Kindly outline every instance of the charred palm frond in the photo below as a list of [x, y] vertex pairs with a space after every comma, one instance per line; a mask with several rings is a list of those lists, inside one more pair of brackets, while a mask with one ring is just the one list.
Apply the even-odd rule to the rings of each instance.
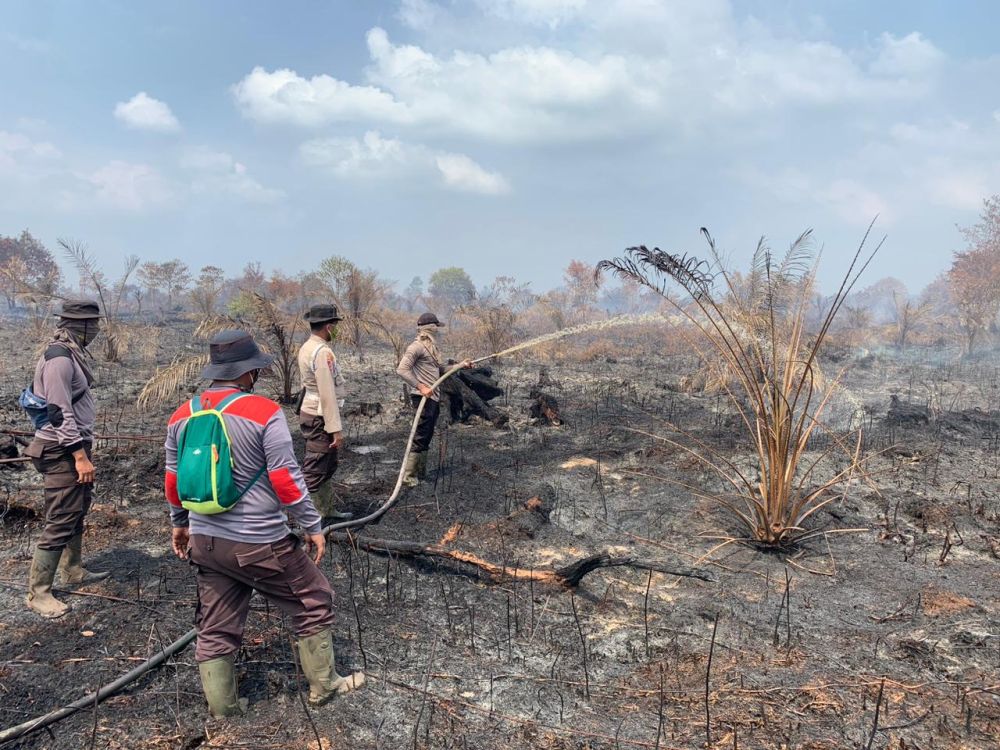
[[217, 334], [228, 329], [247, 327], [239, 321], [229, 316], [223, 315], [213, 315], [204, 318], [198, 324], [193, 332], [195, 337], [202, 340], [207, 341]]
[[202, 354], [177, 357], [171, 364], [158, 368], [154, 375], [145, 384], [137, 399], [137, 405], [139, 409], [146, 409], [154, 404], [165, 402], [175, 397], [182, 387], [190, 388], [192, 383], [196, 383], [201, 371], [209, 362], [209, 356], [207, 352]]
[[614, 259], [601, 261], [595, 268], [595, 279], [599, 278], [600, 274], [607, 271], [620, 278], [627, 279], [644, 285], [664, 296], [671, 280], [676, 281], [694, 298], [712, 296], [714, 275], [711, 271], [711, 264], [695, 257], [684, 254], [673, 254], [656, 248], [650, 249], [642, 245], [626, 249], [623, 256]]
[[260, 334], [262, 348], [266, 347], [275, 358], [275, 367], [281, 381], [282, 398], [285, 403], [291, 403], [294, 380], [298, 370], [296, 337], [299, 329], [303, 327], [303, 321], [299, 316], [287, 314], [280, 310], [273, 300], [258, 292], [252, 292], [253, 303], [252, 320], [254, 330]]
[[[714, 497], [746, 526], [753, 541], [780, 546], [804, 535], [803, 522], [839, 495], [835, 494], [861, 469], [860, 440], [831, 434], [830, 446], [806, 467], [803, 459], [811, 438], [843, 372], [829, 382], [825, 394], [821, 394], [817, 358], [828, 331], [850, 291], [883, 243], [863, 258], [871, 225], [815, 332], [807, 332], [807, 316], [816, 269], [808, 232], [802, 233], [779, 262], [763, 240], [759, 242], [747, 277], [728, 271], [711, 235], [703, 229], [711, 253], [708, 262], [640, 247], [627, 250], [624, 257], [601, 262], [597, 267], [656, 290], [684, 317], [690, 327], [680, 330], [704, 361], [716, 363], [716, 377], [738, 415], [755, 454], [759, 475], [742, 468], [715, 448], [675, 425], [668, 425], [684, 439], [659, 438], [687, 452], [730, 484], [733, 492]], [[845, 467], [819, 486], [812, 478], [823, 458], [840, 449], [847, 458]], [[678, 300], [668, 293], [672, 282], [680, 286], [690, 299]]]

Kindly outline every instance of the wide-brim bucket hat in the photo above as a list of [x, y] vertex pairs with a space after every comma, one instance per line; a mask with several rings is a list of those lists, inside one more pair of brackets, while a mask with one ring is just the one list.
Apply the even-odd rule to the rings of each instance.
[[82, 320], [99, 319], [105, 317], [101, 314], [98, 302], [91, 300], [81, 299], [79, 300], [67, 300], [63, 302], [61, 311], [54, 313], [54, 317], [75, 320]]
[[234, 380], [252, 370], [268, 368], [274, 361], [274, 357], [261, 351], [249, 332], [236, 329], [229, 329], [216, 334], [210, 342], [210, 363], [201, 371], [202, 378], [214, 380]]
[[320, 323], [340, 321], [343, 320], [336, 305], [330, 304], [319, 304], [313, 306], [303, 315], [303, 319], [309, 323]]

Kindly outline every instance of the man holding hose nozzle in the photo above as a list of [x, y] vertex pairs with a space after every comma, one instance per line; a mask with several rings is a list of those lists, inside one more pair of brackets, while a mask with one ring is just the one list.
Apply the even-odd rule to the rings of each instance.
[[[411, 451], [407, 458], [403, 480], [404, 486], [415, 487], [426, 475], [427, 455], [440, 411], [440, 389], [431, 387], [450, 368], [442, 363], [437, 344], [439, 329], [445, 327], [432, 312], [424, 312], [417, 321], [417, 337], [406, 349], [397, 367], [397, 373], [411, 388], [411, 401], [415, 409], [423, 398], [427, 399], [415, 433]], [[462, 366], [469, 369], [474, 365], [470, 360], [464, 360]]]
[[[201, 373], [212, 385], [174, 411], [167, 429], [165, 495], [170, 506], [173, 551], [182, 559], [190, 559], [196, 573], [198, 597], [196, 613], [197, 639], [195, 655], [210, 712], [216, 717], [240, 715], [245, 704], [237, 698], [234, 658], [240, 648], [252, 594], [256, 590], [278, 606], [290, 619], [303, 672], [310, 686], [309, 702], [315, 706], [362, 686], [365, 676], [361, 672], [342, 677], [336, 673], [331, 630], [334, 620], [332, 587], [317, 566], [326, 548], [320, 517], [310, 497], [294, 453], [286, 418], [277, 402], [252, 393], [260, 371], [272, 365], [273, 356], [262, 353], [249, 333], [230, 329], [215, 336], [210, 343], [210, 363]], [[288, 528], [286, 513], [303, 529], [311, 558]]]

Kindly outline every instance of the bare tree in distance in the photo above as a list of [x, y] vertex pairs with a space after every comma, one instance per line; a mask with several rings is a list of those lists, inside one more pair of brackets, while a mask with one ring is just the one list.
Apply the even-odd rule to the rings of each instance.
[[346, 329], [348, 341], [355, 349], [360, 359], [364, 361], [363, 333], [371, 327], [377, 327], [372, 319], [376, 308], [390, 287], [390, 283], [380, 278], [376, 271], [369, 269], [362, 269], [349, 260], [341, 256], [332, 256], [321, 261], [317, 276], [325, 282], [328, 291], [344, 318], [343, 325]]
[[219, 298], [225, 285], [224, 270], [216, 266], [208, 265], [202, 268], [196, 283], [190, 294], [193, 305], [197, 313], [203, 318], [209, 318], [217, 312]]
[[959, 325], [964, 335], [965, 353], [971, 354], [977, 341], [982, 333], [990, 329], [1000, 311], [1000, 196], [995, 195], [985, 201], [980, 221], [973, 226], [959, 229], [969, 245], [967, 250], [956, 252], [948, 276], [951, 295], [959, 314]]

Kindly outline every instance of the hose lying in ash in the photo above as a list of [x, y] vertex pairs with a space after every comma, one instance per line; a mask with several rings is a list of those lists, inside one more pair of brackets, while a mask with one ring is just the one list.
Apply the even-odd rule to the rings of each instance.
[[193, 629], [142, 664], [96, 691], [64, 707], [18, 725], [0, 731], [0, 745], [46, 727], [79, 711], [97, 705], [146, 673], [159, 666], [168, 659], [184, 650], [196, 638], [196, 629]]
[[[166, 660], [182, 651], [195, 640], [198, 630], [192, 629], [149, 659], [113, 682], [86, 696], [64, 707], [23, 723], [0, 731], [0, 745], [46, 727], [89, 707], [93, 707], [122, 689], [148, 672], [162, 665]], [[406, 462], [411, 450], [416, 429], [427, 398], [422, 398], [414, 417], [396, 484], [392, 494], [384, 504], [370, 515], [325, 527], [322, 532], [327, 535], [332, 531], [350, 527], [365, 525], [378, 519], [394, 506], [401, 491]], [[436, 387], [446, 379], [463, 368], [459, 365], [452, 368], [438, 379], [432, 387]], [[491, 357], [484, 357], [474, 361], [479, 363]]]
[[[192, 629], [139, 666], [95, 692], [64, 707], [18, 725], [0, 731], [0, 745], [46, 727], [88, 707], [94, 706], [116, 693], [143, 675], [163, 664], [166, 660], [182, 651], [193, 642], [197, 634], [196, 629]], [[638, 324], [665, 320], [658, 315], [614, 318], [559, 331], [516, 345], [503, 351], [472, 360], [473, 365], [520, 350], [548, 342], [579, 332], [600, 330], [621, 325]], [[423, 396], [416, 410], [393, 492], [383, 505], [367, 516], [323, 527], [324, 534], [348, 528], [367, 525], [377, 520], [394, 506], [400, 494], [407, 459], [411, 451], [418, 423], [427, 399]], [[460, 363], [447, 371], [430, 387], [436, 388], [447, 379], [463, 368]]]

